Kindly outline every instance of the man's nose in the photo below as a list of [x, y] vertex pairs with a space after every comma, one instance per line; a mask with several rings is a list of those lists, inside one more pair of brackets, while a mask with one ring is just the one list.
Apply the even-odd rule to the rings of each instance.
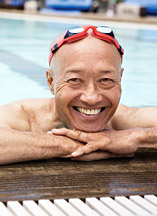
[[90, 83], [92, 84], [88, 84], [88, 85], [82, 93], [80, 97], [80, 99], [81, 101], [89, 104], [90, 105], [94, 105], [100, 102], [101, 102], [102, 98], [102, 94], [101, 93], [94, 84]]

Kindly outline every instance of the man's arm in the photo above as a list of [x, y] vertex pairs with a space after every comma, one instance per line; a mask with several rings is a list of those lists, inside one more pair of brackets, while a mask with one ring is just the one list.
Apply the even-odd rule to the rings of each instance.
[[78, 131], [74, 131], [66, 129], [53, 130], [52, 133], [57, 135], [63, 135], [82, 142], [84, 142], [87, 144], [84, 146], [79, 148], [74, 152], [70, 155], [73, 157], [80, 160], [94, 160], [112, 157], [125, 157], [131, 156], [140, 148], [150, 148], [157, 149], [157, 108], [131, 108], [121, 105], [114, 118], [113, 124], [115, 130], [105, 131], [97, 133], [87, 133]]
[[78, 148], [81, 144], [82, 143], [78, 142], [66, 137], [59, 137], [46, 134], [38, 133], [27, 132], [23, 132], [11, 129], [4, 127], [0, 127], [0, 164], [4, 164], [18, 162], [27, 161], [32, 160], [47, 159], [58, 157], [65, 157], [69, 155]]
[[30, 132], [30, 125], [26, 115], [23, 111], [24, 107], [17, 103], [11, 104], [0, 107], [0, 164], [4, 164], [18, 162], [31, 160], [48, 159], [56, 157], [66, 157], [74, 151], [80, 146], [83, 145], [79, 142], [71, 139], [67, 137], [55, 136], [50, 135], [42, 132]]
[[157, 127], [157, 107], [144, 107], [140, 108], [130, 107], [120, 104], [115, 114], [111, 120], [111, 123], [114, 130], [122, 130], [134, 128], [140, 127], [143, 128]]

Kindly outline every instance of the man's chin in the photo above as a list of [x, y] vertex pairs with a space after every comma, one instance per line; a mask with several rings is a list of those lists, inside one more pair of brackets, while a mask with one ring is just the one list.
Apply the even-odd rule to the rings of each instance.
[[83, 123], [81, 126], [77, 126], [79, 125], [73, 127], [74, 129], [88, 133], [94, 133], [102, 131], [104, 128], [105, 127], [99, 126], [92, 125], [94, 126], [90, 125], [85, 125], [84, 127]]

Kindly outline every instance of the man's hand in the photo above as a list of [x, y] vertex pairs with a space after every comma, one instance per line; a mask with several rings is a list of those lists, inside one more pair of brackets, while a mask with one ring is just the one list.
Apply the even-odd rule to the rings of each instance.
[[[60, 157], [64, 158], [71, 157], [71, 154], [79, 148], [85, 145], [81, 142], [70, 138], [65, 136], [61, 136], [51, 135], [47, 134], [47, 145], [45, 144], [42, 148], [46, 147], [47, 148], [49, 149], [48, 154], [50, 158], [53, 157]], [[56, 145], [56, 149], [55, 147]]]
[[64, 128], [60, 129], [53, 129], [51, 133], [52, 133], [56, 135], [65, 136], [78, 141], [85, 143], [85, 145], [80, 147], [70, 155], [73, 159], [82, 160], [96, 160], [109, 158], [114, 157], [131, 157], [137, 151], [138, 147], [138, 139], [137, 132], [138, 134], [138, 129], [132, 129], [120, 131], [105, 131], [97, 133], [87, 133], [79, 131], [66, 129], [67, 128]]

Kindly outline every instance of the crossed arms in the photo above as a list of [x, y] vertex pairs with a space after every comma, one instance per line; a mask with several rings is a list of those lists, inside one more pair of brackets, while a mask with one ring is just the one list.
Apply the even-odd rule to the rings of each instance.
[[[26, 111], [25, 106], [19, 103], [3, 107], [0, 110], [0, 164], [4, 164], [25, 161], [31, 160], [48, 159], [58, 157], [69, 157], [76, 160], [98, 160], [113, 157], [130, 157], [140, 148], [150, 148], [157, 149], [157, 108], [131, 108], [121, 105], [115, 115], [112, 122], [113, 126], [113, 130], [107, 130], [96, 133], [87, 133], [63, 128], [61, 129], [52, 129], [45, 126], [44, 130], [39, 125], [34, 126], [30, 124], [30, 120]], [[34, 118], [38, 118], [38, 114], [31, 114]]]

